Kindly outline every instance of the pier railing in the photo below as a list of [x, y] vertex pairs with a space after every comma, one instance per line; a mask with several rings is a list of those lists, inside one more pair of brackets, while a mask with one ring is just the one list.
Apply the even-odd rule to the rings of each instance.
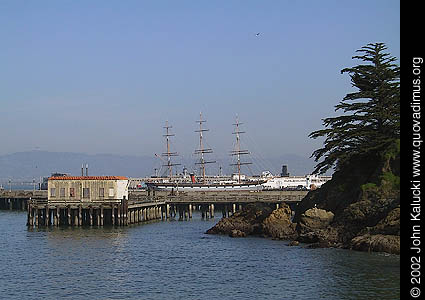
[[[216, 193], [207, 193], [203, 192], [195, 193], [184, 193], [172, 194], [168, 192], [147, 193], [146, 191], [131, 190], [129, 194], [128, 204], [131, 206], [138, 205], [146, 206], [147, 204], [158, 205], [158, 203], [183, 204], [200, 204], [215, 203], [219, 204], [230, 203], [251, 203], [255, 202], [272, 203], [296, 203], [302, 200], [308, 191], [289, 191], [273, 192], [239, 193], [226, 192]], [[35, 206], [70, 206], [74, 207], [82, 205], [87, 206], [113, 205], [121, 203], [121, 199], [92, 199], [90, 201], [70, 199], [47, 201], [47, 191], [43, 190], [27, 191], [3, 191], [0, 191], [0, 209], [16, 209], [25, 210], [28, 204]]]
[[42, 199], [46, 198], [47, 200], [47, 190], [14, 190], [10, 191], [6, 190], [2, 190], [1, 192], [0, 190], [0, 198], [21, 199], [30, 199], [28, 198], [35, 199]]
[[140, 196], [132, 201], [136, 202], [155, 202], [178, 203], [247, 203], [262, 202], [266, 203], [289, 202], [298, 202], [302, 200], [307, 193], [291, 195], [259, 195], [261, 194], [254, 195], [170, 195], [148, 196]]
[[128, 193], [130, 201], [151, 202], [157, 201], [171, 203], [200, 203], [198, 204], [207, 203], [250, 203], [254, 202], [275, 203], [287, 202], [290, 203], [299, 202], [307, 195], [308, 191], [284, 191], [276, 193], [268, 192], [244, 193], [229, 193], [225, 192], [215, 193], [180, 193], [176, 194], [164, 193], [158, 193], [149, 195], [145, 193], [137, 192]]

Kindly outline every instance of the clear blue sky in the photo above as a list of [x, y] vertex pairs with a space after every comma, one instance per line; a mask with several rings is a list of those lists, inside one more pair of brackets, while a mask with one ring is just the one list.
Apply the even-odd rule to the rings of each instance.
[[393, 0], [331, 1], [131, 1], [0, 1], [0, 154], [32, 150], [148, 155], [164, 152], [163, 125], [168, 119], [176, 136], [172, 145], [181, 155], [190, 155], [196, 147], [198, 140], [195, 132], [200, 110], [208, 121], [206, 125], [211, 131], [205, 134], [209, 144], [219, 156], [226, 156], [232, 148], [234, 117], [238, 114], [246, 132], [247, 147], [252, 142], [264, 157], [291, 153], [307, 156], [320, 146], [320, 142], [308, 138], [308, 133], [321, 128], [321, 119], [334, 114], [334, 107], [352, 88], [347, 74], [341, 75], [339, 70], [360, 63], [351, 59], [357, 49], [371, 42], [384, 42], [393, 56], [400, 57], [400, 3]]

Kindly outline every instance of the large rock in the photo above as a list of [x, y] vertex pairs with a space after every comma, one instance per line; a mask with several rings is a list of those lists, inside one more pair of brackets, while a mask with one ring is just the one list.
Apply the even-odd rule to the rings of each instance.
[[350, 244], [352, 249], [357, 250], [364, 251], [368, 251], [385, 252], [393, 254], [400, 254], [400, 236], [394, 235], [388, 235], [376, 234], [374, 235], [367, 234], [359, 236], [352, 239]]
[[327, 245], [327, 247], [342, 247], [342, 243], [340, 241], [340, 233], [338, 228], [333, 227], [329, 226], [323, 229], [317, 229], [313, 231], [303, 232], [305, 233], [300, 233], [297, 239], [299, 242], [306, 243], [312, 243], [317, 244], [322, 246], [320, 247], [326, 247], [323, 245]]
[[250, 204], [242, 210], [237, 212], [230, 217], [226, 218], [222, 218], [215, 226], [205, 232], [208, 234], [224, 234], [234, 236], [242, 236], [241, 232], [245, 235], [258, 234], [262, 234], [262, 222], [269, 216], [272, 211], [271, 208], [263, 204]]
[[364, 228], [361, 232], [348, 243], [348, 247], [355, 250], [385, 252], [393, 254], [400, 254], [400, 207], [396, 207], [387, 214], [385, 218], [381, 219], [376, 226]]
[[296, 231], [296, 224], [291, 222], [291, 218], [292, 212], [288, 205], [283, 204], [281, 208], [274, 210], [263, 222], [263, 234], [270, 237], [277, 239], [291, 240], [296, 239], [298, 235]]
[[339, 246], [338, 239], [339, 235], [337, 230], [329, 226], [332, 222], [334, 218], [334, 214], [332, 212], [321, 209], [315, 207], [305, 211], [301, 216], [298, 224], [297, 225], [297, 230], [299, 234], [298, 241], [305, 243], [313, 243], [312, 247], [335, 247]]
[[310, 209], [309, 209], [302, 214], [300, 220], [298, 224], [298, 230], [301, 234], [313, 231], [324, 229], [333, 221], [334, 215], [332, 212], [321, 209], [315, 207]]
[[400, 208], [399, 206], [387, 213], [387, 216], [379, 221], [377, 225], [367, 229], [367, 232], [373, 234], [393, 235], [397, 235], [400, 236]]
[[243, 237], [249, 235], [260, 235], [276, 239], [293, 240], [297, 238], [296, 225], [291, 222], [292, 212], [288, 205], [284, 204], [279, 209], [273, 210], [268, 206], [264, 204], [250, 204], [241, 211], [237, 212], [232, 216], [227, 218], [223, 218], [213, 227], [206, 232], [208, 234], [225, 234], [234, 237]]

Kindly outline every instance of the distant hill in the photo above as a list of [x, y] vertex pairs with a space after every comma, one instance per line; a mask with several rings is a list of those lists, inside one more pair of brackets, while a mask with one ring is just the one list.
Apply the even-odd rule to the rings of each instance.
[[[134, 177], [150, 176], [154, 173], [154, 168], [160, 168], [162, 163], [159, 159], [153, 156], [138, 156], [103, 154], [97, 154], [93, 155], [81, 153], [55, 152], [41, 151], [29, 151], [4, 155], [0, 155], [0, 182], [5, 183], [8, 179], [23, 180], [27, 180], [38, 179], [43, 176], [48, 176], [54, 172], [67, 173], [73, 175], [77, 175], [81, 174], [81, 164], [89, 163], [89, 175], [110, 175]], [[280, 174], [283, 163], [288, 165], [288, 170], [291, 175], [303, 175], [311, 172], [314, 165], [314, 161], [306, 157], [294, 155], [283, 155], [277, 158], [263, 159], [260, 164], [253, 158], [253, 165], [249, 168], [257, 174], [261, 171], [268, 170], [275, 174]], [[223, 168], [223, 174], [231, 172], [229, 165], [230, 161], [226, 158], [219, 161]], [[177, 166], [179, 171], [186, 165], [189, 171], [193, 170], [193, 162], [187, 161], [182, 161], [181, 166]], [[218, 166], [208, 165], [210, 174], [218, 174]]]
[[42, 151], [31, 151], [27, 152], [21, 152], [0, 156], [0, 182], [10, 178], [15, 179], [27, 179], [38, 178], [42, 176], [49, 176], [52, 172], [68, 173], [72, 175], [77, 175], [81, 174], [81, 164], [89, 163], [89, 175], [107, 175], [128, 176], [133, 177], [153, 174], [153, 167], [156, 162], [155, 157], [139, 156], [124, 156], [108, 154], [100, 154], [92, 155], [81, 153], [51, 152]]

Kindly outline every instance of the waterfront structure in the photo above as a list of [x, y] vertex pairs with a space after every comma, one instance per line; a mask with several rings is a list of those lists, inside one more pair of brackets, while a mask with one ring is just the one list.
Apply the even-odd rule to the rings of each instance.
[[[124, 226], [154, 220], [161, 220], [174, 219], [178, 215], [178, 220], [190, 219], [194, 210], [199, 210], [204, 218], [214, 218], [214, 211], [218, 210], [223, 213], [223, 217], [231, 215], [250, 203], [263, 203], [275, 208], [279, 207], [281, 203], [285, 203], [294, 208], [304, 197], [308, 191], [262, 191], [258, 192], [246, 191], [229, 191], [217, 193], [213, 191], [173, 193], [166, 191], [155, 191], [133, 190], [129, 191], [127, 199], [110, 199], [102, 201], [93, 201], [79, 200], [75, 201], [54, 199], [48, 202], [48, 190], [27, 192], [19, 191], [10, 192], [6, 191], [0, 192], [0, 203], [6, 202], [13, 197], [21, 197], [17, 200], [27, 203], [27, 224], [30, 228], [42, 226], [58, 226], [62, 225], [73, 226], [100, 226], [107, 225]], [[9, 209], [20, 209], [24, 206], [13, 205], [11, 200]]]
[[310, 175], [300, 176], [292, 176], [276, 177], [268, 180], [267, 182], [263, 183], [264, 190], [277, 190], [294, 189], [298, 189], [313, 190], [321, 187], [325, 183], [331, 179], [332, 179], [332, 176], [322, 176], [311, 174]]
[[46, 226], [53, 225], [57, 226], [62, 225], [74, 225], [72, 226], [94, 225], [103, 226], [104, 224], [121, 225], [127, 225], [128, 221], [128, 178], [119, 176], [53, 176], [48, 179], [48, 184], [47, 197], [46, 201], [32, 200], [28, 202], [28, 226], [38, 226], [42, 224]]
[[45, 201], [47, 198], [47, 190], [11, 190], [13, 191], [5, 190], [0, 190], [0, 210], [20, 210], [24, 211], [28, 208], [28, 203], [33, 200], [36, 201]]
[[120, 201], [123, 199], [128, 199], [128, 178], [120, 176], [54, 176], [49, 178], [48, 183], [48, 202], [49, 204], [80, 201], [82, 203], [96, 203]]

